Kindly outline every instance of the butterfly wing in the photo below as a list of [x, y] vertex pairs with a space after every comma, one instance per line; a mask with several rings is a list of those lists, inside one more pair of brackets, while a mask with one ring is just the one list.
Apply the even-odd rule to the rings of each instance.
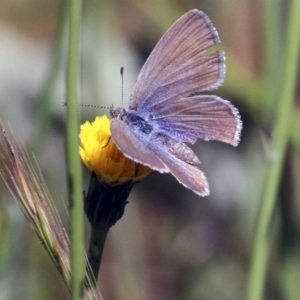
[[111, 135], [113, 140], [119, 149], [123, 152], [125, 156], [137, 162], [148, 166], [152, 169], [156, 170], [162, 173], [170, 171], [160, 160], [158, 160], [153, 150], [148, 147], [146, 143], [135, 135], [127, 124], [123, 121], [119, 119], [112, 119], [110, 127], [111, 131]]
[[151, 121], [151, 125], [160, 131], [181, 142], [186, 142], [195, 143], [198, 138], [208, 141], [211, 140], [215, 140], [227, 143], [236, 146], [239, 141], [242, 125], [238, 111], [233, 105], [219, 97], [212, 95], [197, 95], [195, 96], [182, 98], [171, 101], [166, 105], [157, 104], [148, 112], [152, 116]]
[[208, 196], [210, 192], [208, 183], [206, 178], [203, 172], [195, 166], [188, 164], [174, 156], [170, 152], [164, 151], [155, 144], [151, 143], [147, 146], [153, 150], [158, 159], [167, 167], [169, 171], [181, 184], [190, 189], [197, 194], [201, 196]]
[[177, 99], [195, 92], [206, 90], [211, 90], [222, 84], [225, 74], [224, 53], [220, 51], [207, 55], [206, 50], [220, 41], [216, 30], [209, 19], [203, 12], [196, 10], [191, 10], [178, 19], [162, 37], [150, 55], [143, 67], [139, 75], [133, 90], [129, 105], [129, 110], [136, 110], [141, 116], [145, 116], [150, 109], [157, 104], [163, 105], [168, 103], [172, 99]]
[[127, 157], [162, 173], [165, 172], [171, 172], [179, 182], [199, 195], [206, 196], [209, 194], [209, 187], [205, 176], [197, 167], [190, 165], [179, 159], [165, 149], [152, 142], [150, 140], [146, 141], [140, 136], [138, 137], [125, 122], [119, 119], [113, 119], [111, 122], [111, 131], [112, 137], [118, 147]]

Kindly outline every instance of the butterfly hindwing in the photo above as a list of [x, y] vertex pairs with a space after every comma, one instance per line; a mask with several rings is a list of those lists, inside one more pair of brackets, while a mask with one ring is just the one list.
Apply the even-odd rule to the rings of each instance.
[[238, 110], [228, 101], [213, 95], [198, 95], [190, 97], [185, 97], [171, 101], [166, 105], [156, 105], [152, 111], [150, 110], [148, 115], [152, 116], [150, 121], [153, 127], [162, 132], [165, 133], [181, 142], [195, 143], [198, 138], [208, 141], [211, 140], [215, 140], [236, 146], [239, 141], [240, 133], [242, 126]]

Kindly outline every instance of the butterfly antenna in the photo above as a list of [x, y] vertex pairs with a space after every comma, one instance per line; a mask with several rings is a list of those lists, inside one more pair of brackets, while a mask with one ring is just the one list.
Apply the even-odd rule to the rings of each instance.
[[121, 107], [123, 107], [123, 102], [124, 96], [123, 92], [124, 84], [124, 75], [123, 77], [124, 71], [124, 67], [122, 67], [120, 68], [121, 82]]
[[[79, 104], [77, 105], [81, 107], [94, 108], [109, 109], [110, 109], [110, 107], [97, 105], [91, 104]], [[63, 106], [67, 106], [67, 102], [62, 102], [61, 105]]]

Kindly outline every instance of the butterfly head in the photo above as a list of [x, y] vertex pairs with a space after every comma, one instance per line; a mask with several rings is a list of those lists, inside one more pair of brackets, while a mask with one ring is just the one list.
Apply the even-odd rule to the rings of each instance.
[[127, 113], [125, 109], [121, 107], [122, 108], [114, 108], [113, 104], [109, 109], [110, 114], [112, 118], [115, 118], [122, 119]]

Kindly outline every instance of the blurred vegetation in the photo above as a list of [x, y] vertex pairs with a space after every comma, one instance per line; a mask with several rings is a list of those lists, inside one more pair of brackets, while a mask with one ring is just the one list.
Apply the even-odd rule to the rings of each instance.
[[[126, 0], [122, 1], [84, 1], [82, 37], [81, 103], [121, 106], [121, 80], [118, 72], [121, 66], [125, 67], [124, 83], [124, 103], [125, 107], [139, 70], [162, 34], [183, 13], [193, 8], [201, 9], [209, 16], [219, 33], [222, 43], [219, 47], [225, 50], [227, 73], [223, 88], [213, 92], [232, 102], [241, 112], [243, 127], [241, 143], [235, 148], [215, 142], [199, 142], [194, 149], [199, 156], [211, 188], [211, 196], [202, 199], [180, 185], [171, 176], [154, 174], [135, 187], [130, 196], [124, 217], [110, 230], [99, 277], [99, 288], [104, 299], [158, 299], [223, 300], [246, 299], [246, 295], [256, 222], [268, 165], [276, 158], [277, 150], [272, 140], [283, 64], [289, 1], [247, 1], [243, 0], [215, 1], [142, 1]], [[65, 80], [67, 35], [65, 14], [67, 7], [66, 1], [2, 1], [0, 13], [0, 118], [10, 126], [15, 136], [31, 151], [35, 153], [43, 174], [63, 220], [67, 225], [65, 162], [64, 150], [65, 108], [60, 105], [65, 99]], [[300, 136], [300, 87], [298, 78], [293, 108], [290, 114], [288, 144], [276, 200], [276, 205], [268, 230], [270, 249], [263, 300], [299, 299], [300, 261]], [[66, 299], [65, 289], [54, 267], [4, 186], [0, 180], [0, 299]], [[81, 120], [93, 119], [107, 110], [81, 108]], [[87, 190], [88, 175], [84, 173], [86, 180], [84, 185]]]

